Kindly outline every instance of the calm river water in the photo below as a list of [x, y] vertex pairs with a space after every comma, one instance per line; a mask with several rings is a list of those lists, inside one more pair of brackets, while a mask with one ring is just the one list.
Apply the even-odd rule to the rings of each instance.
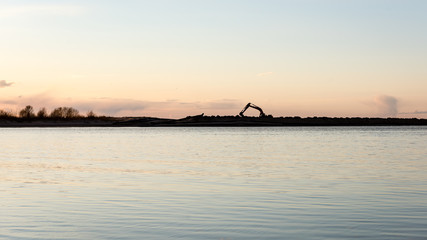
[[301, 127], [242, 128], [28, 128], [0, 129], [0, 239], [362, 239], [427, 239], [427, 127]]

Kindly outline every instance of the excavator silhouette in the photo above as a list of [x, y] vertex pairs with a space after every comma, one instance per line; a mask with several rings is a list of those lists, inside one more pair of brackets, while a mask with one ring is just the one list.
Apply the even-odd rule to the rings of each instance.
[[242, 110], [239, 114], [241, 117], [244, 117], [244, 112], [250, 107], [255, 109], [259, 111], [260, 112], [259, 117], [266, 117], [266, 115], [261, 108], [255, 105], [256, 104], [248, 103]]

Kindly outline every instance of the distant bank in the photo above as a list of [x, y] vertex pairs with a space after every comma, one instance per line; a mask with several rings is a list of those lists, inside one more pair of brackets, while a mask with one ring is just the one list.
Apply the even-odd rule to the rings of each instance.
[[427, 119], [407, 118], [361, 118], [357, 117], [347, 118], [311, 117], [304, 118], [296, 117], [248, 117], [226, 116], [205, 116], [200, 115], [196, 116], [191, 116], [180, 119], [172, 119], [145, 117], [119, 117], [67, 118], [63, 119], [45, 118], [12, 118], [0, 119], [0, 127], [184, 127], [188, 126], [195, 127], [200, 127], [209, 126], [216, 127], [249, 126], [390, 126], [427, 125]]

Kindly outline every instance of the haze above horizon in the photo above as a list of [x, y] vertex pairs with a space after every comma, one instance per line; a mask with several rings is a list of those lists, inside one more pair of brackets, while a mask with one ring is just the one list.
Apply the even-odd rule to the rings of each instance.
[[[161, 0], [157, 1], [67, 1], [63, 0], [17, 1], [0, 1], [0, 109], [18, 110], [28, 104], [37, 109], [43, 107], [50, 109], [61, 106], [75, 107], [82, 112], [92, 110], [101, 114], [117, 116], [148, 116], [177, 118], [203, 113], [210, 115], [236, 115], [248, 101], [262, 107], [266, 114], [277, 116], [313, 116], [410, 117], [427, 118], [427, 44], [427, 2], [420, 0], [399, 1], [361, 0], [253, 1], [236, 0], [232, 1]], [[247, 111], [248, 115], [258, 115], [256, 111]]]

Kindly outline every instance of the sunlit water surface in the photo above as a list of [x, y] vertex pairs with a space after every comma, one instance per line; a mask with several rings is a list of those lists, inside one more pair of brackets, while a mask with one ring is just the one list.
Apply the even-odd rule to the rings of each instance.
[[427, 239], [427, 127], [318, 127], [276, 128], [42, 128], [0, 129], [0, 239], [304, 239]]

